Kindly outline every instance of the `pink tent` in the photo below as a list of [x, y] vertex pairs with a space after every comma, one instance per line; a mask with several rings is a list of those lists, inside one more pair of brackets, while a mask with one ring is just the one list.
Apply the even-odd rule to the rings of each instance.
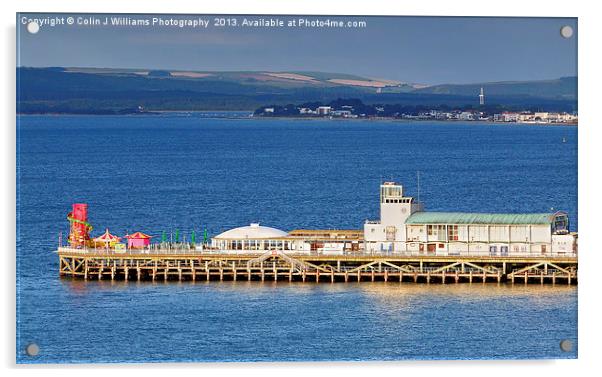
[[142, 248], [146, 246], [150, 245], [150, 241], [152, 237], [141, 232], [134, 232], [136, 233], [126, 235], [125, 238], [129, 239], [128, 240], [128, 247], [131, 248]]

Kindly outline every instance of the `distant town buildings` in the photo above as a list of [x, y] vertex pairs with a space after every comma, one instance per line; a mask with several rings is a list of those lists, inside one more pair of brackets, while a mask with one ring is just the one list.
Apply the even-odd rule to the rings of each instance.
[[508, 122], [531, 123], [576, 123], [579, 117], [575, 114], [551, 112], [503, 112], [499, 114], [495, 114], [493, 120], [496, 122]]
[[517, 122], [519, 118], [519, 114], [518, 113], [506, 112], [502, 112], [504, 113], [494, 115], [494, 121], [497, 122]]
[[332, 116], [336, 117], [340, 117], [349, 118], [353, 117], [352, 111], [350, 110], [335, 110], [331, 112]]
[[330, 106], [319, 106], [317, 109], [317, 114], [320, 115], [329, 115], [332, 109]]
[[469, 121], [474, 121], [477, 116], [477, 114], [473, 112], [469, 111], [463, 111], [458, 114], [458, 120]]
[[[297, 106], [293, 105], [261, 107], [255, 111], [255, 115], [262, 116], [301, 117], [353, 118], [385, 118], [415, 120], [462, 121], [500, 122], [505, 123], [564, 124], [575, 124], [579, 121], [576, 113], [558, 112], [514, 111], [504, 111], [497, 113], [482, 107], [475, 109], [470, 106], [451, 110], [431, 109], [422, 111], [421, 106], [381, 105], [367, 105], [357, 100], [336, 100], [325, 106], [319, 102]], [[480, 104], [484, 105], [484, 92], [482, 89], [479, 96]], [[342, 103], [353, 103], [354, 105], [344, 104]]]
[[304, 115], [317, 115], [317, 111], [315, 111], [309, 108], [304, 107], [299, 109], [299, 114]]
[[427, 120], [431, 119], [436, 120], [447, 120], [470, 121], [487, 121], [491, 119], [482, 111], [470, 110], [460, 110], [446, 111], [430, 110], [427, 112], [420, 112], [417, 116], [402, 114], [401, 117], [405, 119], [412, 119]]

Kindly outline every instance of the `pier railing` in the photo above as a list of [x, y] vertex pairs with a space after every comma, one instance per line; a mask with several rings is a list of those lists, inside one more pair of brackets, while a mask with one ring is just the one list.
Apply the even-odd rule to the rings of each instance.
[[63, 253], [89, 255], [124, 256], [183, 255], [253, 255], [260, 256], [270, 254], [276, 255], [281, 254], [295, 256], [330, 256], [335, 257], [339, 256], [376, 257], [470, 257], [511, 258], [515, 257], [530, 258], [577, 258], [577, 253], [555, 253], [551, 252], [543, 254], [539, 253], [510, 252], [504, 255], [499, 253], [481, 252], [456, 252], [452, 253], [442, 252], [390, 251], [383, 252], [367, 251], [351, 251], [331, 252], [309, 251], [281, 250], [234, 250], [198, 249], [190, 247], [177, 247], [163, 248], [153, 247], [119, 250], [107, 248], [84, 248], [58, 247], [58, 253]]

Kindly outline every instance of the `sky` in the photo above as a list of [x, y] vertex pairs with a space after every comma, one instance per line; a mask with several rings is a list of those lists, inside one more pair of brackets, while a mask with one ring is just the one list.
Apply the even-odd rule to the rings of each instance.
[[[17, 14], [17, 65], [32, 67], [87, 67], [161, 69], [203, 71], [316, 71], [354, 74], [366, 77], [424, 84], [463, 83], [549, 79], [577, 75], [577, 20], [573, 18], [494, 18], [404, 17], [258, 16], [160, 15], [119, 15], [133, 19], [148, 19], [149, 26], [115, 26], [102, 24], [108, 14], [32, 14]], [[365, 21], [366, 27], [354, 28], [304, 27], [288, 25], [288, 21], [314, 20]], [[184, 27], [152, 24], [153, 17], [163, 20], [201, 20], [209, 22], [208, 27]], [[241, 25], [245, 20], [276, 19], [284, 21], [285, 27], [250, 27]], [[40, 30], [34, 34], [28, 32], [26, 23], [32, 19], [39, 19]], [[236, 19], [236, 26], [215, 26], [215, 18]], [[572, 38], [563, 38], [559, 30], [567, 24], [575, 30]], [[100, 21], [101, 25], [77, 25], [90, 17]], [[64, 25], [51, 26], [45, 23], [57, 18], [63, 19]], [[67, 24], [68, 17], [73, 17], [74, 25]]]

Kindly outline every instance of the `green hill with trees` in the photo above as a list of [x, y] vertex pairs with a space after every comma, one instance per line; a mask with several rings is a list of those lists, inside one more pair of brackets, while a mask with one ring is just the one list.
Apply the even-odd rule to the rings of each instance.
[[458, 85], [442, 85], [430, 87], [388, 80], [369, 78], [346, 74], [315, 72], [220, 72], [124, 69], [58, 67], [40, 68], [18, 67], [17, 72], [17, 112], [22, 113], [120, 114], [159, 111], [246, 110], [252, 111], [266, 104], [284, 105], [292, 103], [317, 102], [327, 103], [338, 98], [356, 98], [367, 104], [393, 104], [413, 106], [424, 105], [464, 106], [477, 103], [477, 94], [482, 84], [485, 88], [488, 103], [536, 107], [549, 110], [576, 111], [576, 78], [565, 78], [543, 82], [525, 82]]

